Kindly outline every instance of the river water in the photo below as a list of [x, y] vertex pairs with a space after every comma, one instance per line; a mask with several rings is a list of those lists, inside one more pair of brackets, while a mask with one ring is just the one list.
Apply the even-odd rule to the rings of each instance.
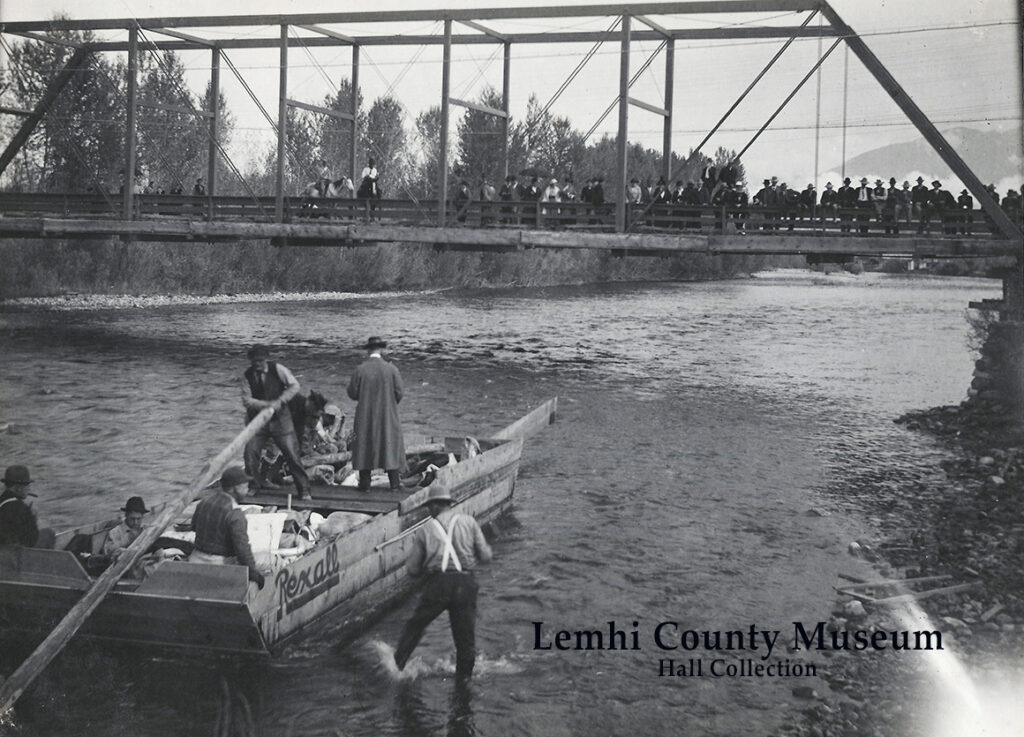
[[[72, 313], [0, 313], [4, 367], [0, 447], [4, 462], [31, 466], [41, 519], [56, 526], [110, 515], [135, 493], [155, 502], [169, 497], [241, 428], [237, 383], [247, 344], [268, 341], [305, 386], [319, 389], [352, 413], [343, 391], [367, 335], [385, 335], [407, 384], [402, 414], [407, 431], [480, 435], [502, 426], [550, 396], [560, 397], [558, 422], [526, 444], [513, 513], [499, 526], [493, 563], [481, 572], [477, 673], [469, 693], [453, 689], [451, 640], [444, 617], [433, 624], [416, 654], [424, 676], [397, 686], [380, 670], [375, 643], [394, 643], [414, 603], [408, 600], [350, 646], [337, 647], [327, 625], [278, 662], [260, 665], [184, 663], [81, 647], [62, 655], [20, 704], [16, 735], [212, 735], [225, 701], [247, 702], [258, 735], [504, 735], [767, 734], [805, 706], [790, 694], [795, 686], [825, 687], [820, 679], [658, 677], [659, 659], [695, 657], [661, 652], [651, 637], [656, 624], [671, 620], [682, 630], [792, 629], [791, 622], [827, 620], [837, 573], [857, 570], [845, 548], [864, 533], [875, 509], [850, 514], [841, 499], [849, 485], [934, 477], [945, 450], [891, 421], [905, 410], [961, 401], [973, 368], [965, 312], [968, 300], [999, 296], [998, 281], [780, 271], [724, 283], [667, 283], [489, 291], [456, 291], [311, 303], [238, 304]], [[591, 651], [536, 650], [534, 622], [541, 622], [542, 645], [558, 630], [607, 629], [609, 620], [630, 632], [637, 621], [641, 650]], [[728, 663], [752, 653], [722, 653]]]

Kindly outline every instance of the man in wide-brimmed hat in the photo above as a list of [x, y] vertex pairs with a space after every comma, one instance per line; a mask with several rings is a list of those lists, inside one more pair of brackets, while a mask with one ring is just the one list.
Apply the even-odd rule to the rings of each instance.
[[123, 522], [109, 532], [103, 547], [103, 553], [115, 560], [128, 546], [137, 539], [144, 529], [142, 522], [143, 518], [149, 512], [142, 497], [134, 496], [128, 499], [121, 511], [125, 514]]
[[367, 358], [355, 370], [347, 388], [348, 397], [357, 402], [353, 428], [352, 453], [352, 468], [359, 472], [359, 490], [369, 491], [373, 469], [382, 469], [387, 472], [390, 489], [401, 490], [400, 472], [405, 468], [405, 446], [398, 410], [405, 389], [398, 369], [390, 362], [383, 359], [381, 352], [388, 344], [379, 337], [373, 335], [362, 348], [367, 352]]
[[395, 652], [395, 662], [399, 669], [403, 669], [428, 625], [444, 611], [448, 610], [456, 654], [456, 677], [467, 680], [472, 674], [475, 661], [475, 622], [478, 585], [472, 572], [475, 567], [492, 559], [492, 552], [479, 525], [472, 516], [451, 511], [453, 500], [449, 489], [440, 481], [430, 485], [425, 503], [430, 513], [430, 520], [417, 530], [406, 564], [409, 575], [424, 580], [421, 598], [414, 613], [406, 623]]
[[253, 478], [252, 485], [254, 492], [261, 486], [270, 489], [278, 487], [270, 481], [257, 479], [260, 453], [268, 439], [273, 438], [285, 459], [286, 465], [292, 477], [300, 499], [311, 499], [309, 478], [300, 461], [298, 439], [292, 416], [287, 406], [288, 402], [299, 393], [300, 387], [292, 372], [282, 364], [270, 360], [269, 347], [257, 343], [248, 350], [250, 367], [245, 371], [241, 385], [242, 401], [247, 413], [246, 423], [250, 421], [261, 411], [280, 399], [282, 404], [273, 417], [246, 445], [244, 455], [246, 473]]
[[38, 496], [28, 490], [32, 482], [28, 468], [23, 465], [13, 465], [6, 468], [3, 480], [4, 484], [4, 491], [0, 498], [0, 545], [19, 545], [27, 547], [53, 547], [53, 530], [39, 530], [35, 514], [26, 498]]

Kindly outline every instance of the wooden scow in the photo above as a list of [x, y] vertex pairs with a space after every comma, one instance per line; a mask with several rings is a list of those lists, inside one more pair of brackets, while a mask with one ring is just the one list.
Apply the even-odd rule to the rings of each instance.
[[213, 481], [256, 433], [271, 420], [275, 411], [284, 404], [279, 399], [254, 417], [240, 434], [213, 459], [206, 463], [198, 475], [157, 517], [107, 570], [102, 573], [41, 644], [0, 687], [0, 714], [6, 713], [36, 676], [46, 667], [74, 635], [126, 572], [130, 569], [162, 533], [197, 495]]
[[[117, 581], [195, 496], [237, 454], [246, 440], [270, 417], [265, 409], [230, 446], [209, 463], [193, 483], [159, 513], [153, 525], [101, 576], [93, 582], [72, 552], [14, 547], [0, 549], [0, 617], [19, 633], [40, 633], [61, 620], [39, 648], [3, 686], [4, 708], [8, 708], [61, 647], [81, 628], [81, 636], [97, 640], [216, 653], [275, 655], [314, 624], [330, 615], [331, 636], [344, 641], [358, 634], [384, 608], [414, 585], [404, 571], [404, 562], [415, 530], [428, 516], [421, 504], [429, 487], [398, 496], [375, 510], [361, 523], [289, 559], [270, 574], [262, 591], [248, 586], [245, 566], [165, 561], [142, 581]], [[552, 399], [493, 435], [478, 439], [482, 452], [440, 469], [436, 477], [451, 489], [457, 509], [486, 523], [511, 506], [523, 440], [553, 421], [558, 400]], [[72, 532], [90, 537], [96, 550], [105, 534], [120, 520], [87, 525], [57, 536], [65, 546]], [[428, 444], [458, 454], [464, 446], [464, 437], [434, 438]]]

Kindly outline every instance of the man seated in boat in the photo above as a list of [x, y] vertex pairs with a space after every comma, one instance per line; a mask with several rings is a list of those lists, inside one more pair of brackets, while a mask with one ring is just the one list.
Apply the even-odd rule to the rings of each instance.
[[189, 557], [189, 562], [215, 564], [240, 564], [247, 566], [249, 579], [262, 589], [264, 584], [264, 576], [257, 565], [249, 543], [247, 522], [244, 514], [238, 507], [249, 491], [250, 478], [240, 466], [233, 466], [224, 471], [220, 480], [221, 489], [212, 493], [198, 504], [191, 523], [196, 534], [195, 546]]
[[302, 443], [302, 455], [328, 455], [338, 453], [346, 448], [342, 430], [345, 420], [345, 416], [337, 405], [325, 402], [314, 418], [306, 418], [306, 431], [303, 436]]
[[124, 514], [124, 521], [109, 532], [103, 546], [103, 553], [112, 560], [116, 560], [131, 543], [135, 541], [144, 530], [142, 523], [143, 518], [149, 511], [146, 507], [142, 497], [134, 496], [128, 499], [122, 510]]
[[13, 465], [6, 468], [3, 480], [5, 489], [0, 498], [0, 545], [19, 545], [27, 547], [52, 548], [54, 544], [54, 533], [52, 529], [46, 528], [40, 530], [31, 503], [27, 498], [38, 496], [28, 490], [32, 481], [28, 468], [22, 465]]

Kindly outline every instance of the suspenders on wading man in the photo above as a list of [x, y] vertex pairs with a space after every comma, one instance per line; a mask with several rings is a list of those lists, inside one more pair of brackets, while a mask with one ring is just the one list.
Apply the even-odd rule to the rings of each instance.
[[449, 509], [453, 501], [449, 491], [441, 482], [431, 485], [426, 502], [432, 518], [417, 531], [406, 565], [409, 574], [415, 578], [424, 576], [424, 587], [416, 610], [406, 624], [395, 652], [395, 662], [399, 669], [403, 669], [428, 625], [444, 611], [448, 610], [452, 634], [456, 649], [456, 676], [462, 679], [471, 677], [475, 661], [475, 622], [478, 585], [472, 572], [477, 563], [491, 561], [492, 552], [476, 520], [467, 514], [451, 514]]

